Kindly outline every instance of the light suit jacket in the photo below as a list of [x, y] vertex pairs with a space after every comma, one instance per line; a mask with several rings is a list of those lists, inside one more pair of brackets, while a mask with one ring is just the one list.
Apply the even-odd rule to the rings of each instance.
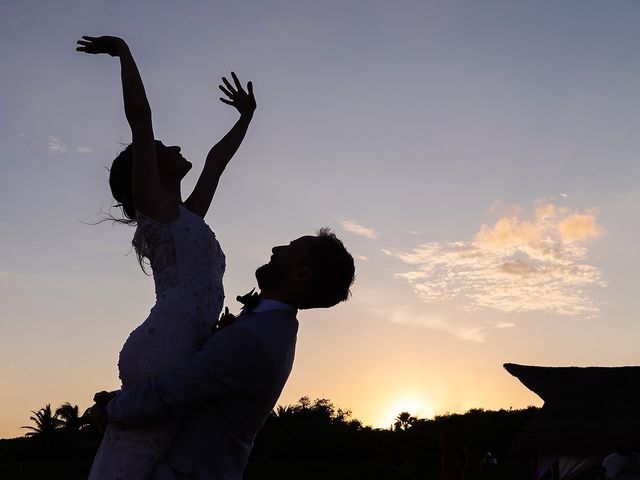
[[108, 403], [107, 407], [109, 422], [119, 422], [125, 427], [158, 424], [172, 418], [181, 417], [181, 427], [168, 455], [157, 467], [152, 479], [157, 480], [191, 479], [204, 480], [241, 480], [256, 434], [273, 408], [292, 369], [298, 325], [294, 310], [270, 310], [262, 313], [248, 313], [240, 315], [233, 323], [214, 334], [204, 347], [179, 368], [124, 390]]

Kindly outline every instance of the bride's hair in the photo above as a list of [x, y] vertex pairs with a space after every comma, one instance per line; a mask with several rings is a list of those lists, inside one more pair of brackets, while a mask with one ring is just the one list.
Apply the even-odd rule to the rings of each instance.
[[109, 185], [114, 199], [118, 202], [115, 206], [122, 208], [123, 218], [113, 219], [119, 222], [131, 225], [135, 224], [137, 218], [135, 206], [133, 200], [132, 177], [133, 159], [132, 144], [129, 144], [113, 161], [109, 173]]
[[[133, 226], [137, 224], [137, 217], [135, 205], [133, 199], [132, 173], [133, 167], [133, 148], [131, 143], [126, 148], [119, 153], [113, 161], [109, 173], [109, 184], [113, 197], [117, 203], [112, 206], [121, 208], [122, 212], [122, 217], [118, 218], [109, 213], [105, 220], [110, 220], [115, 222]], [[145, 256], [134, 246], [134, 250], [139, 264], [144, 273], [148, 275], [145, 265], [148, 265], [148, 260], [145, 260]]]

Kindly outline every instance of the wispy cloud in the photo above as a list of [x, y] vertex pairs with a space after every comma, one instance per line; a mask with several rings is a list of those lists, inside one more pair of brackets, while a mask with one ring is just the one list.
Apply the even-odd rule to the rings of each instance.
[[31, 148], [30, 141], [29, 137], [25, 134], [23, 133], [19, 133], [18, 136], [16, 143], [16, 149], [17, 153], [21, 154], [26, 152], [30, 150]]
[[83, 146], [81, 145], [74, 148], [73, 147], [68, 147], [66, 144], [56, 137], [50, 136], [48, 139], [48, 144], [47, 148], [50, 153], [54, 155], [60, 153], [65, 153], [69, 151], [69, 148], [73, 151], [78, 154], [83, 154], [92, 153], [93, 149], [87, 146]]
[[388, 319], [393, 323], [402, 324], [408, 326], [426, 328], [433, 330], [446, 332], [460, 339], [480, 343], [484, 342], [486, 335], [486, 330], [484, 326], [478, 325], [471, 325], [452, 321], [443, 315], [435, 314], [418, 314], [401, 309], [396, 309], [388, 313]]
[[590, 288], [604, 286], [599, 269], [586, 263], [588, 241], [601, 236], [604, 232], [597, 223], [596, 214], [592, 210], [575, 211], [546, 202], [537, 204], [529, 218], [523, 219], [523, 209], [510, 207], [509, 214], [489, 225], [483, 224], [472, 239], [446, 243], [430, 242], [408, 251], [385, 252], [412, 266], [411, 270], [394, 275], [410, 283], [419, 297], [427, 303], [455, 301], [466, 310], [489, 308], [507, 312], [521, 312], [538, 311], [573, 316], [592, 316], [598, 312], [598, 307], [590, 295]]
[[18, 279], [23, 277], [24, 276], [20, 273], [15, 272], [6, 270], [0, 270], [0, 279]]
[[510, 328], [515, 327], [515, 323], [511, 322], [506, 322], [502, 321], [504, 322], [496, 322], [494, 326], [498, 329]]
[[[75, 147], [64, 142], [60, 139], [54, 136], [48, 136], [46, 142], [46, 147], [48, 152], [53, 155], [62, 153], [73, 152], [80, 155], [91, 153], [94, 151], [91, 147], [80, 145]], [[16, 151], [20, 154], [32, 151], [41, 152], [43, 147], [41, 137], [34, 142], [26, 133], [18, 133], [16, 141]]]
[[64, 144], [58, 139], [55, 137], [51, 136], [49, 137], [48, 146], [48, 151], [52, 154], [62, 153], [67, 152], [67, 148], [65, 144]]
[[358, 303], [373, 316], [395, 324], [413, 328], [424, 328], [435, 331], [446, 333], [462, 340], [480, 343], [484, 342], [490, 325], [479, 323], [474, 319], [462, 318], [458, 314], [454, 317], [438, 311], [426, 311], [423, 304], [411, 305], [411, 302], [398, 304], [388, 290], [381, 291], [361, 289], [353, 301]]
[[353, 234], [363, 236], [367, 238], [374, 239], [378, 237], [378, 232], [371, 228], [366, 227], [358, 223], [353, 220], [346, 218], [340, 220], [341, 225], [344, 230]]

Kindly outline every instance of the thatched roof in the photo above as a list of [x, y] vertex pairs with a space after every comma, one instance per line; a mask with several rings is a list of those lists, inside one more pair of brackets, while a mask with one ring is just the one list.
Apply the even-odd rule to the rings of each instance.
[[605, 454], [615, 451], [640, 450], [640, 367], [546, 367], [505, 364], [504, 368], [545, 401], [539, 413], [525, 426], [516, 440], [514, 449], [522, 453], [532, 451], [551, 453], [580, 454]]

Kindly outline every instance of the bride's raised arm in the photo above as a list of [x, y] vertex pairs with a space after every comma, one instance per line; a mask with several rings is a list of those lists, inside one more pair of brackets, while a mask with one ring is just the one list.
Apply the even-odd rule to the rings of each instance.
[[186, 207], [195, 214], [204, 217], [209, 209], [223, 171], [238, 149], [244, 138], [256, 107], [256, 103], [253, 92], [252, 82], [248, 82], [246, 92], [235, 73], [231, 72], [234, 86], [223, 76], [222, 80], [224, 85], [218, 86], [229, 99], [220, 98], [221, 101], [236, 108], [240, 114], [240, 118], [225, 136], [211, 148], [207, 156], [204, 168], [191, 195], [185, 202]]
[[78, 42], [77, 50], [83, 52], [91, 54], [107, 54], [120, 59], [124, 106], [125, 114], [132, 132], [133, 165], [132, 176], [133, 201], [137, 210], [158, 221], [173, 221], [177, 216], [177, 208], [172, 203], [166, 191], [161, 182], [157, 163], [156, 148], [153, 130], [151, 110], [140, 74], [127, 44], [123, 39], [111, 36], [92, 37], [84, 36]]

